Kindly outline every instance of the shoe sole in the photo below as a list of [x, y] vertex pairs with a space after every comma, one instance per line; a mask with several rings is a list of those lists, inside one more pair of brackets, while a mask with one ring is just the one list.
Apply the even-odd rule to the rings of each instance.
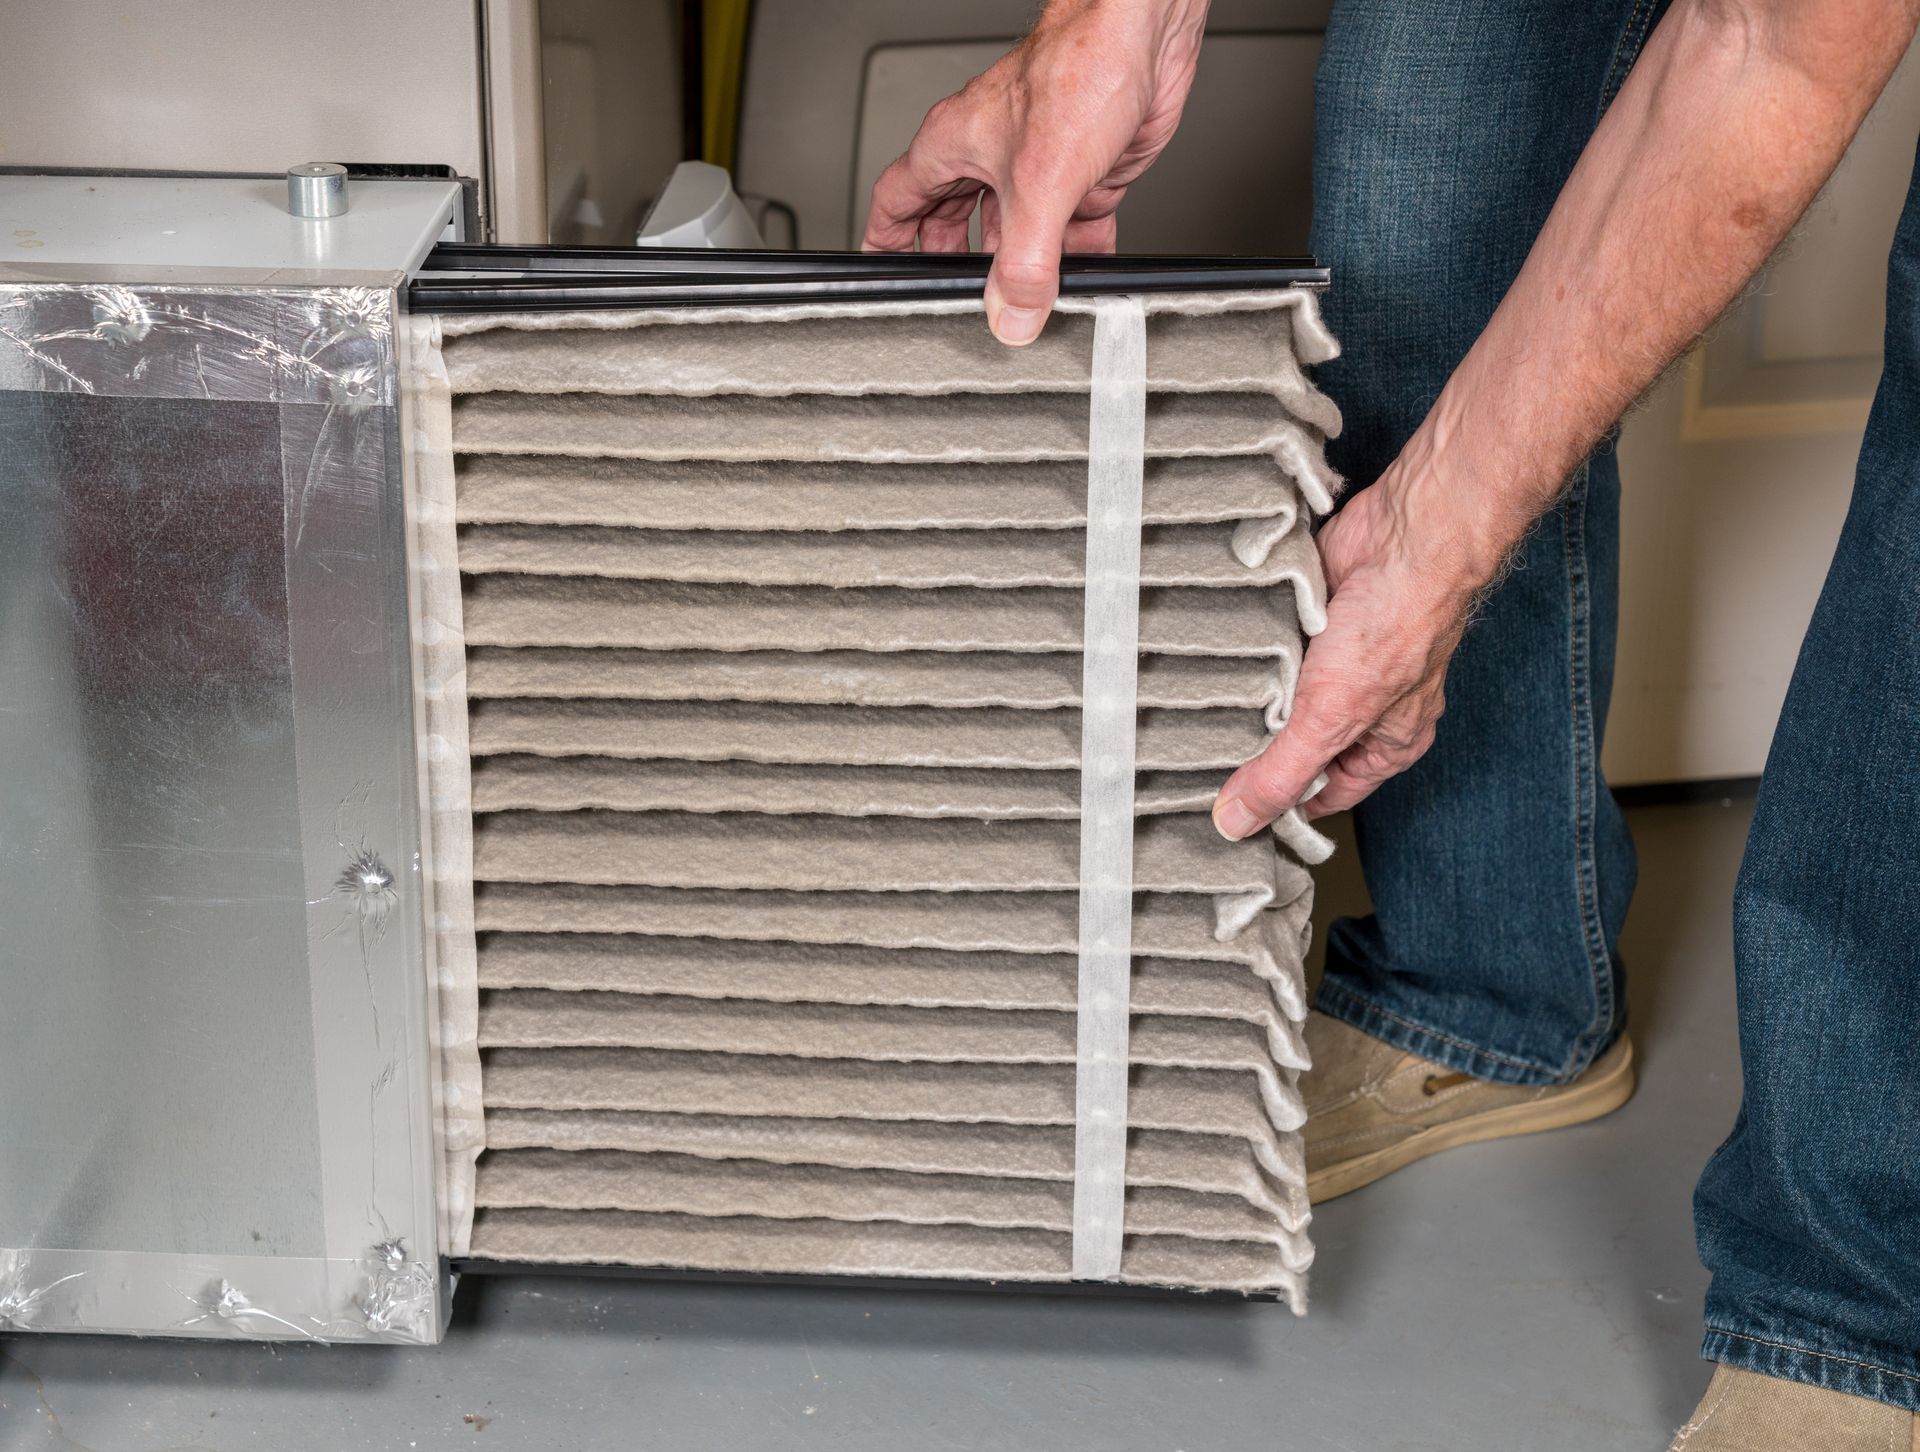
[[1637, 1080], [1631, 1043], [1623, 1036], [1616, 1047], [1620, 1050], [1617, 1064], [1605, 1063], [1615, 1052], [1610, 1049], [1588, 1074], [1552, 1097], [1505, 1107], [1433, 1127], [1383, 1149], [1315, 1171], [1308, 1178], [1309, 1202], [1318, 1204], [1352, 1192], [1396, 1170], [1440, 1152], [1473, 1143], [1564, 1128], [1603, 1117], [1625, 1104], [1635, 1091]]

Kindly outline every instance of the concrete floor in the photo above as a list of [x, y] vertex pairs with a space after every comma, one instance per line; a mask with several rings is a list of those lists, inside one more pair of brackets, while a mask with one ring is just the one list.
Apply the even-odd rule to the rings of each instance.
[[[441, 1347], [420, 1351], [49, 1337], [0, 1341], [0, 1449], [78, 1448], [101, 1452], [436, 1448], [796, 1449], [903, 1452], [931, 1449], [1108, 1449], [1112, 1452], [1541, 1452], [1660, 1452], [1709, 1375], [1695, 1355], [1704, 1278], [1694, 1255], [1687, 1203], [1698, 1167], [1729, 1126], [1739, 1097], [1729, 937], [1729, 899], [1750, 806], [1737, 802], [1637, 809], [1642, 882], [1623, 950], [1633, 970], [1631, 1009], [1644, 1070], [1639, 1096], [1610, 1120], [1548, 1136], [1463, 1149], [1412, 1168], [1318, 1212], [1312, 1314], [1298, 1322], [1278, 1306], [698, 1285], [559, 1278], [468, 1280], [453, 1333]], [[1349, 854], [1323, 881], [1324, 918], [1360, 897]]]

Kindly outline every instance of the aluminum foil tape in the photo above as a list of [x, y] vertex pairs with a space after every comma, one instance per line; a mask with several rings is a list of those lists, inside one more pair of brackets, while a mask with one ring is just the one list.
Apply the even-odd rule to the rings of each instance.
[[392, 347], [393, 292], [366, 287], [225, 290], [159, 286], [16, 284], [0, 286], [0, 389], [154, 398], [198, 398], [281, 403], [325, 403], [348, 407], [391, 406], [396, 399]]

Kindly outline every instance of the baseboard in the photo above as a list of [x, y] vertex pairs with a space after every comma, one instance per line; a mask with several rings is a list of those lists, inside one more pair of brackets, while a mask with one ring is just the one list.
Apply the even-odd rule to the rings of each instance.
[[1698, 780], [1646, 783], [1613, 787], [1614, 796], [1624, 808], [1709, 801], [1750, 800], [1756, 795], [1759, 784], [1758, 775]]

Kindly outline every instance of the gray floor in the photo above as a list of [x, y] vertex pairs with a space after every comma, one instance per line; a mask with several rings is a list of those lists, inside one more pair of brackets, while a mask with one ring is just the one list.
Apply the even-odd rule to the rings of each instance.
[[[42, 1337], [0, 1342], [0, 1448], [148, 1452], [160, 1449], [532, 1448], [715, 1449], [1098, 1449], [1167, 1452], [1513, 1452], [1662, 1449], [1709, 1374], [1695, 1356], [1704, 1276], [1694, 1258], [1687, 1203], [1698, 1166], [1730, 1124], [1739, 1092], [1727, 908], [1749, 806], [1734, 802], [1637, 810], [1642, 883], [1623, 949], [1633, 969], [1632, 1013], [1645, 1074], [1638, 1098], [1610, 1120], [1553, 1135], [1470, 1148], [1421, 1164], [1319, 1212], [1312, 1314], [1298, 1322], [1277, 1306], [681, 1285], [581, 1279], [469, 1280], [453, 1335], [426, 1351]], [[1350, 854], [1321, 890], [1328, 912], [1355, 902]]]

